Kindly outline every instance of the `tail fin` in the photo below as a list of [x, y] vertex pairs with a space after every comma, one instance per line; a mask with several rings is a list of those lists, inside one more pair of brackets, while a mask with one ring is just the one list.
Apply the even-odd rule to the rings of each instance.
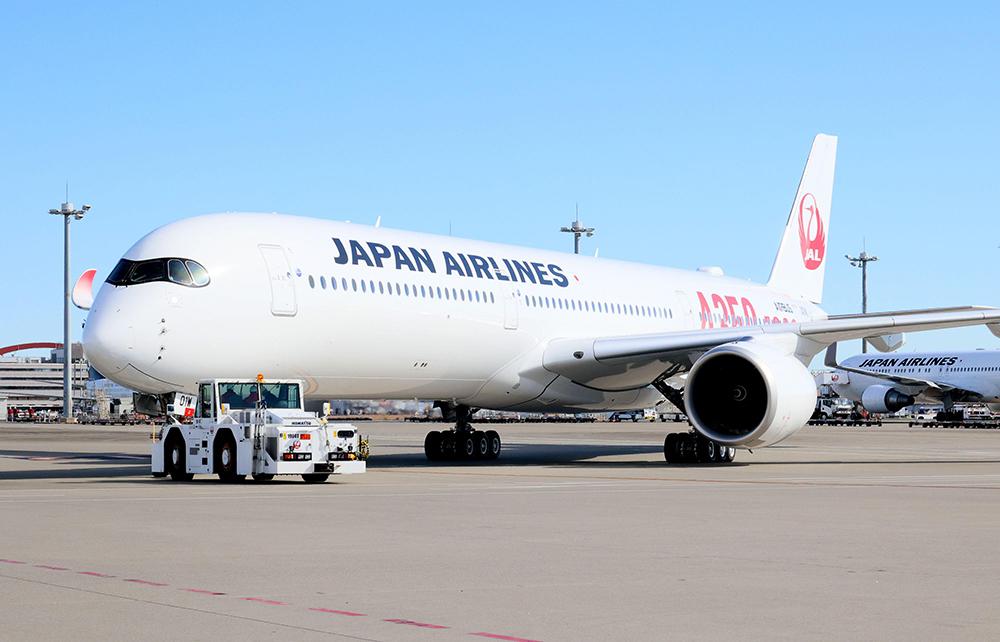
[[815, 303], [821, 303], [825, 270], [837, 142], [837, 136], [820, 134], [815, 137], [771, 272], [767, 286], [794, 295], [803, 297]]

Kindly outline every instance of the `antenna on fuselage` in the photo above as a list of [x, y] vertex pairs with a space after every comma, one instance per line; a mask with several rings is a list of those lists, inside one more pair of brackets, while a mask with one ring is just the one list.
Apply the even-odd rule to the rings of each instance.
[[381, 216], [379, 215], [376, 220], [374, 226], [376, 228], [380, 228], [381, 220]]

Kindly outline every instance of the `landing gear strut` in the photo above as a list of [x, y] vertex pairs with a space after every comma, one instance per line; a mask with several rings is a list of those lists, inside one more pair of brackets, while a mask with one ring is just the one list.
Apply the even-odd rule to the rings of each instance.
[[442, 413], [447, 420], [454, 416], [456, 423], [454, 430], [428, 432], [425, 438], [424, 447], [426, 457], [431, 461], [451, 461], [494, 460], [499, 457], [502, 447], [500, 435], [494, 430], [482, 431], [474, 429], [469, 420], [473, 412], [466, 405], [451, 406], [441, 403]]
[[722, 445], [694, 432], [687, 433], [671, 433], [667, 435], [664, 444], [664, 457], [668, 463], [728, 463], [733, 461], [735, 456], [735, 448]]

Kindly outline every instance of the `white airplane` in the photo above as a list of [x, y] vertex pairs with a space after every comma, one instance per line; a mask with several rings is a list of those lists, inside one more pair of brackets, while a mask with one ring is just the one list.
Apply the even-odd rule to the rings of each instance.
[[[806, 365], [832, 342], [899, 332], [987, 324], [1000, 337], [1000, 309], [976, 307], [828, 317], [819, 307], [825, 271], [837, 138], [816, 136], [766, 286], [724, 276], [717, 267], [691, 271], [360, 225], [274, 214], [215, 214], [181, 220], [152, 231], [128, 250], [93, 299], [82, 340], [92, 365], [109, 379], [136, 390], [157, 395], [194, 390], [197, 379], [254, 376], [304, 379], [307, 398], [435, 399], [456, 422], [455, 430], [430, 432], [424, 444], [428, 457], [497, 457], [501, 447], [499, 434], [474, 430], [469, 419], [474, 408], [564, 412], [647, 408], [667, 398], [684, 409], [698, 434], [670, 434], [664, 444], [667, 461], [731, 460], [736, 449], [775, 444], [805, 425], [815, 407], [816, 387]], [[85, 308], [92, 302], [86, 273], [77, 300]]]
[[940, 403], [949, 411], [956, 402], [988, 403], [993, 410], [1000, 410], [1000, 350], [985, 350], [949, 352], [917, 353], [902, 355], [859, 354], [837, 364], [835, 343], [828, 349], [825, 361], [828, 366], [836, 369], [832, 376], [832, 387], [838, 395], [860, 403], [869, 411], [879, 413], [894, 412], [918, 402]]

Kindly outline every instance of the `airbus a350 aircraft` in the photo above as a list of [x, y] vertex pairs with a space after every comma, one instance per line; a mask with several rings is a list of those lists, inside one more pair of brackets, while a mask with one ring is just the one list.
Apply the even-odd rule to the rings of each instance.
[[861, 354], [851, 357], [838, 365], [836, 358], [836, 343], [828, 349], [825, 364], [836, 369], [832, 386], [839, 396], [861, 403], [868, 411], [878, 413], [895, 412], [918, 401], [943, 404], [947, 411], [957, 402], [988, 403], [993, 410], [1000, 409], [1000, 351], [988, 350], [954, 352], [917, 353], [902, 355]]
[[[817, 390], [806, 365], [831, 342], [895, 332], [1000, 323], [1000, 309], [971, 308], [828, 317], [821, 309], [837, 138], [819, 134], [813, 144], [766, 286], [724, 276], [716, 269], [695, 272], [367, 226], [272, 214], [217, 214], [184, 219], [152, 231], [128, 250], [93, 299], [83, 336], [85, 352], [97, 371], [125, 386], [157, 395], [194, 390], [198, 378], [264, 376], [305, 379], [311, 398], [376, 398], [437, 400], [456, 423], [455, 430], [429, 432], [424, 445], [429, 458], [497, 457], [501, 450], [500, 435], [475, 430], [470, 423], [471, 408], [535, 411], [593, 411], [650, 407], [665, 397], [684, 407], [697, 433], [668, 435], [665, 445], [666, 460], [730, 461], [735, 449], [775, 444], [803, 426], [813, 412]], [[90, 297], [84, 280], [78, 299], [86, 308]]]

